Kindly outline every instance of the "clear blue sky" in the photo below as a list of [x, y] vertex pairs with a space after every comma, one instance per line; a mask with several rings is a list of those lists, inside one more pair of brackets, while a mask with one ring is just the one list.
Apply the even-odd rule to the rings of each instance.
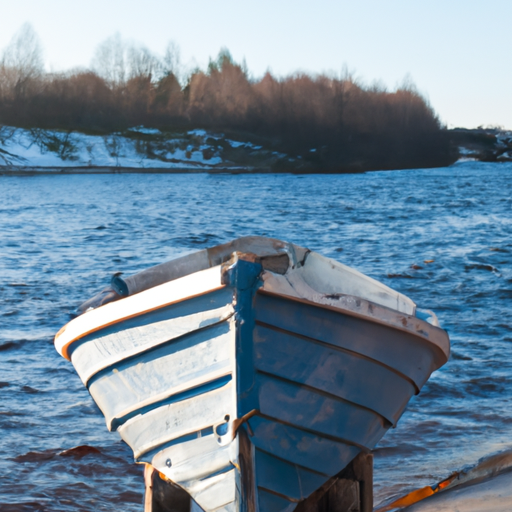
[[40, 36], [45, 52], [47, 69], [56, 71], [78, 66], [89, 66], [95, 49], [100, 42], [117, 32], [124, 38], [142, 43], [155, 53], [162, 53], [170, 38], [180, 45], [183, 64], [205, 66], [210, 56], [214, 57], [221, 47], [228, 47], [236, 61], [246, 59], [249, 70], [258, 78], [268, 69], [280, 77], [296, 71], [340, 73], [344, 65], [365, 83], [380, 82], [392, 90], [408, 76], [429, 100], [442, 121], [450, 127], [459, 126], [500, 125], [512, 130], [512, 0], [215, 0], [0, 0], [0, 49], [4, 48], [22, 24], [29, 21]]

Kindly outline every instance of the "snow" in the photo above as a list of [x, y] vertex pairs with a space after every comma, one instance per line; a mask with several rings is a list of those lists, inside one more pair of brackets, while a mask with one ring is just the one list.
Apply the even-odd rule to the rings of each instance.
[[160, 130], [153, 128], [147, 128], [143, 126], [138, 126], [140, 127], [133, 127], [128, 129], [128, 131], [145, 134], [161, 134]]
[[[107, 135], [89, 135], [77, 132], [68, 132], [56, 130], [28, 129], [0, 126], [0, 166], [40, 168], [73, 168], [80, 167], [101, 168], [105, 167], [180, 169], [208, 169], [225, 166], [233, 168], [234, 163], [223, 159], [224, 145], [217, 142], [225, 140], [232, 148], [243, 148], [247, 151], [257, 151], [263, 148], [252, 143], [225, 139], [223, 134], [212, 134], [203, 129], [197, 129], [179, 133], [166, 134], [156, 129], [140, 126], [129, 128], [129, 137], [117, 132]], [[160, 134], [155, 138], [136, 138], [135, 133], [146, 134]], [[273, 152], [272, 156], [285, 157], [283, 153]], [[263, 158], [269, 152], [261, 152]]]
[[459, 149], [459, 154], [465, 156], [470, 156], [474, 155], [478, 153], [478, 151], [472, 150], [461, 146], [457, 149]]
[[207, 133], [205, 130], [201, 129], [196, 129], [188, 132], [186, 133], [189, 135], [195, 136], [198, 137], [206, 137]]
[[234, 141], [227, 139], [226, 138], [226, 142], [230, 144], [230, 146], [234, 148], [241, 147], [243, 146], [244, 148], [246, 145], [246, 143], [242, 142]]
[[209, 138], [213, 139], [214, 140], [220, 140], [224, 139], [224, 134], [220, 133], [214, 134], [215, 133], [210, 133], [203, 129], [196, 129], [187, 132], [187, 135], [196, 137]]
[[[149, 157], [142, 149], [146, 146], [139, 141], [116, 134], [112, 134], [104, 136], [88, 135], [75, 132], [70, 133], [53, 130], [30, 130], [0, 126], [0, 165], [39, 167], [121, 167], [164, 168], [210, 168], [223, 162], [218, 148], [205, 144], [194, 144], [182, 137], [153, 143]], [[141, 133], [161, 133], [160, 131], [142, 127], [129, 129]], [[194, 130], [194, 135], [203, 137], [207, 135], [204, 130]], [[212, 158], [205, 158], [204, 153], [207, 149]]]
[[256, 146], [249, 142], [245, 142], [235, 141], [228, 139], [226, 139], [226, 142], [230, 144], [231, 147], [235, 148], [242, 147], [247, 148], [251, 148], [254, 150], [258, 150], [262, 149], [262, 146]]

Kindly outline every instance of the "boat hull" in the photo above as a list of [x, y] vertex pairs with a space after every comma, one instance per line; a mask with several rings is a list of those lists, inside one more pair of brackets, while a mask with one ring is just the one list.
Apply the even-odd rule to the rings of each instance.
[[373, 302], [345, 295], [305, 293], [291, 271], [271, 272], [253, 255], [235, 253], [231, 260], [148, 289], [92, 311], [75, 320], [80, 322], [56, 338], [57, 349], [70, 358], [106, 419], [109, 430], [116, 430], [133, 450], [136, 462], [149, 464], [170, 481], [186, 490], [204, 511], [290, 511], [350, 463], [361, 451], [370, 451], [390, 427], [397, 423], [412, 395], [417, 394], [431, 373], [448, 359], [448, 342], [444, 331], [412, 316]]

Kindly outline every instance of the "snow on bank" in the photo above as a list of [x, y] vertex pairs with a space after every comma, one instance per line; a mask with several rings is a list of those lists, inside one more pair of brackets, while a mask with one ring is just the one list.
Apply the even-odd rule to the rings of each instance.
[[[195, 130], [181, 134], [166, 135], [156, 129], [141, 127], [131, 128], [126, 135], [116, 133], [103, 136], [53, 130], [28, 129], [0, 126], [0, 166], [33, 167], [116, 167], [139, 168], [189, 168], [194, 169], [203, 168], [207, 169], [222, 164], [230, 164], [222, 160], [220, 147], [210, 145], [205, 141], [210, 138], [205, 130]], [[151, 137], [141, 138], [138, 134]]]

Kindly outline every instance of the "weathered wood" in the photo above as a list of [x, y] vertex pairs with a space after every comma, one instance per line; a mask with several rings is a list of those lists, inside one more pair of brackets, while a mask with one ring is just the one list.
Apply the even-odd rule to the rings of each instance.
[[330, 344], [321, 344], [314, 340], [258, 325], [254, 331], [255, 361], [256, 369], [332, 395], [375, 412], [392, 424], [397, 422], [404, 408], [416, 390], [410, 380], [376, 361], [352, 351], [340, 350]]
[[97, 373], [110, 366], [191, 332], [220, 322], [230, 317], [234, 312], [232, 304], [232, 290], [225, 288], [216, 292], [210, 293], [141, 315], [109, 326], [79, 340], [70, 347], [71, 359], [84, 384], [87, 385], [89, 380]]
[[346, 468], [323, 485], [297, 506], [294, 512], [372, 512], [373, 508], [373, 455], [369, 453], [360, 453]]
[[180, 487], [162, 479], [157, 471], [150, 466], [146, 466], [145, 473], [145, 489], [144, 512], [191, 512], [191, 500], [189, 494]]
[[249, 424], [253, 433], [251, 440], [255, 447], [274, 454], [299, 466], [306, 467], [326, 475], [326, 480], [331, 476], [336, 474], [361, 452], [359, 447], [338, 441], [308, 432], [294, 426], [284, 424], [257, 416], [250, 419]]
[[204, 479], [190, 482], [187, 489], [194, 498], [198, 505], [205, 510], [215, 510], [230, 504], [236, 500], [236, 472], [234, 468], [226, 472]]
[[113, 276], [111, 284], [113, 289], [122, 296], [132, 295], [167, 282], [181, 278], [189, 274], [222, 264], [230, 258], [233, 252], [255, 253], [261, 258], [263, 267], [273, 271], [285, 272], [289, 264], [289, 255], [294, 265], [302, 261], [308, 250], [280, 240], [255, 236], [249, 236], [237, 239], [230, 242], [196, 252], [149, 268], [137, 274], [124, 278], [117, 274]]
[[239, 448], [239, 462], [241, 477], [240, 486], [241, 484], [241, 495], [240, 497], [241, 503], [240, 512], [258, 512], [256, 501], [255, 474], [255, 466], [254, 455], [255, 449], [249, 438], [249, 437], [244, 428], [238, 430]]
[[186, 299], [222, 288], [221, 279], [221, 267], [217, 266], [182, 278], [178, 280], [163, 284], [122, 300], [109, 303], [99, 308], [90, 311], [83, 315], [76, 318], [64, 326], [55, 337], [55, 346], [57, 350], [63, 357], [70, 359], [68, 352], [70, 345], [75, 341], [108, 326], [149, 312]]
[[255, 454], [256, 480], [259, 488], [270, 491], [297, 502], [305, 498], [324, 483], [326, 479], [325, 475], [316, 473], [309, 470], [257, 449]]
[[[346, 401], [339, 397], [333, 396], [303, 385], [277, 379], [268, 375], [258, 375], [260, 410], [263, 414], [279, 421], [312, 431], [347, 441], [351, 443], [371, 449], [382, 437], [390, 425], [382, 416], [356, 403]], [[344, 418], [345, 422], [337, 422], [335, 418]]]
[[356, 296], [406, 314], [413, 315], [415, 310], [415, 305], [412, 300], [400, 293], [350, 267], [316, 253], [309, 253], [301, 270], [301, 277], [309, 286], [317, 291], [327, 295], [341, 293]]
[[217, 441], [217, 437], [214, 433], [172, 445], [163, 449], [153, 456], [143, 455], [139, 460], [149, 463], [156, 468], [165, 468], [165, 475], [176, 483], [186, 482], [195, 478], [203, 478], [231, 466], [231, 461], [236, 459], [236, 443], [221, 447]]
[[124, 441], [133, 449], [136, 460], [145, 453], [173, 440], [223, 422], [226, 415], [233, 417], [236, 411], [233, 396], [233, 383], [230, 382], [221, 388], [184, 400], [157, 408], [143, 415], [137, 416], [123, 424], [118, 430]]
[[354, 460], [352, 463], [352, 467], [354, 471], [354, 477], [359, 482], [360, 488], [360, 492], [361, 504], [360, 508], [361, 512], [372, 512], [373, 508], [373, 453], [360, 453]]
[[[292, 512], [297, 506], [299, 512], [370, 512], [372, 505], [372, 480], [371, 457], [359, 453], [371, 449], [402, 413], [410, 396], [419, 390], [432, 371], [445, 362], [450, 351], [446, 332], [414, 316], [414, 304], [402, 295], [342, 265], [285, 242], [256, 237], [235, 241], [150, 270], [131, 283], [139, 293], [87, 312], [70, 323], [56, 337], [56, 347], [64, 357], [70, 357], [112, 429], [116, 429], [133, 450], [137, 460], [151, 465], [170, 481], [190, 495], [189, 509], [200, 507], [206, 512]], [[147, 499], [156, 507], [156, 497], [162, 481], [159, 475], [150, 487]], [[184, 512], [163, 498], [160, 503], [152, 512]]]
[[89, 391], [102, 411], [110, 428], [113, 419], [120, 418], [173, 395], [209, 382], [224, 376], [231, 374], [234, 363], [230, 349], [230, 341], [234, 336], [234, 329], [228, 321], [194, 333], [170, 344], [163, 345], [148, 353], [144, 353], [129, 361], [120, 363], [89, 385]]
[[[449, 350], [443, 351], [434, 338], [430, 340], [420, 335], [373, 322], [371, 317], [366, 319], [346, 314], [342, 310], [338, 311], [286, 297], [282, 297], [265, 293], [256, 293], [254, 309], [255, 308], [256, 322], [336, 346], [343, 349], [357, 353], [380, 362], [407, 377], [420, 389], [433, 371], [447, 361]], [[442, 333], [446, 340], [446, 333], [432, 326], [432, 334]]]

